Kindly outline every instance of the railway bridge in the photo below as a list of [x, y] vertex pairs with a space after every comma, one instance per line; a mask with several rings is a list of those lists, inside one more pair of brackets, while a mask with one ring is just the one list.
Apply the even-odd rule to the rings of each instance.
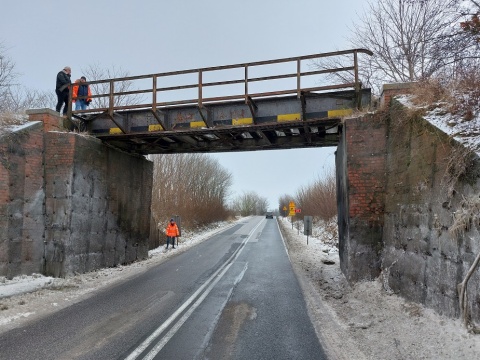
[[[41, 273], [52, 276], [64, 276], [146, 259], [149, 250], [159, 245], [156, 226], [151, 218], [153, 163], [144, 155], [198, 152], [250, 151], [303, 147], [335, 146], [340, 267], [350, 283], [375, 279], [383, 274], [383, 284], [411, 301], [419, 302], [449, 316], [459, 316], [456, 288], [479, 252], [478, 228], [465, 229], [466, 236], [454, 245], [448, 232], [454, 210], [465, 211], [465, 200], [478, 193], [480, 166], [477, 158], [472, 157], [464, 171], [456, 180], [454, 195], [442, 187], [454, 161], [467, 164], [458, 154], [466, 154], [465, 149], [419, 116], [411, 119], [400, 103], [394, 101], [387, 112], [355, 112], [370, 105], [370, 91], [362, 87], [358, 74], [358, 56], [371, 56], [369, 50], [355, 49], [340, 52], [258, 62], [89, 82], [94, 94], [91, 109], [80, 111], [69, 110], [66, 119], [50, 109], [28, 110], [29, 123], [7, 134], [0, 134], [0, 276], [12, 277], [23, 274]], [[469, 290], [468, 308], [472, 319], [480, 319], [477, 303], [478, 285]], [[409, 84], [385, 84], [382, 98], [385, 102], [394, 94], [408, 91]], [[330, 67], [325, 64], [339, 57], [345, 65]]]
[[372, 56], [370, 51], [364, 48], [343, 51], [255, 62], [94, 81], [88, 83], [93, 91], [93, 101], [89, 109], [76, 111], [69, 109], [69, 116], [79, 128], [120, 149], [141, 155], [167, 153], [245, 151], [302, 147], [334, 146], [338, 143], [339, 129], [342, 117], [353, 114], [357, 109], [369, 106], [371, 99], [370, 89], [363, 88], [358, 73], [358, 56]]
[[[366, 48], [289, 58], [93, 81], [89, 82], [93, 93], [91, 106], [86, 110], [75, 111], [70, 106], [66, 119], [50, 109], [28, 110], [30, 124], [1, 141], [3, 160], [0, 174], [4, 180], [0, 194], [4, 194], [3, 213], [12, 215], [2, 218], [5, 240], [1, 246], [6, 249], [0, 262], [0, 275], [11, 277], [21, 274], [37, 272], [54, 276], [63, 276], [126, 263], [145, 258], [149, 249], [158, 246], [158, 233], [151, 214], [153, 164], [144, 155], [174, 153], [248, 151], [310, 147], [337, 146], [337, 171], [339, 179], [344, 179], [348, 168], [346, 151], [355, 151], [355, 157], [372, 160], [372, 149], [364, 145], [374, 141], [380, 158], [384, 154], [385, 136], [374, 136], [369, 123], [354, 118], [357, 111], [370, 105], [371, 97], [370, 90], [363, 87], [359, 75], [359, 56], [372, 56]], [[339, 219], [343, 222], [349, 219], [347, 195], [339, 183]], [[345, 117], [351, 119], [353, 138], [345, 132]], [[380, 170], [367, 171], [367, 178], [375, 180]]]

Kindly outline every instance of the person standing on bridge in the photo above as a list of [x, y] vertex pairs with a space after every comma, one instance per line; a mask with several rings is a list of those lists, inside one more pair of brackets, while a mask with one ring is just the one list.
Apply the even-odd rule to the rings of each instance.
[[68, 105], [69, 93], [69, 89], [71, 85], [71, 67], [67, 66], [57, 74], [56, 83], [56, 89], [55, 89], [57, 96], [58, 102], [57, 100], [56, 111], [60, 113], [63, 105], [63, 115], [67, 115]]
[[[72, 90], [72, 100], [75, 104], [75, 110], [86, 110], [91, 102], [91, 93], [90, 86], [83, 84], [86, 82], [86, 78], [87, 77], [83, 76], [79, 79], [75, 80]], [[78, 97], [82, 97], [86, 95], [86, 98], [76, 99]]]
[[179, 231], [178, 227], [173, 218], [171, 218], [166, 228], [167, 244], [166, 248], [168, 249], [169, 245], [170, 240], [171, 241], [173, 250], [175, 247], [175, 238], [179, 236]]

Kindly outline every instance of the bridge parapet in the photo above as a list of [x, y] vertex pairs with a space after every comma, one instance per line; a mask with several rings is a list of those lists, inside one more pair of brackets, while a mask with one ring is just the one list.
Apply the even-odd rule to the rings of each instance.
[[[69, 108], [69, 114], [85, 123], [89, 132], [108, 141], [112, 141], [125, 150], [143, 154], [170, 152], [253, 150], [258, 148], [236, 142], [230, 146], [214, 146], [220, 143], [227, 144], [229, 139], [256, 138], [258, 146], [267, 148], [278, 140], [274, 129], [267, 134], [262, 126], [275, 123], [282, 134], [287, 122], [311, 122], [307, 125], [301, 124], [294, 126], [293, 134], [306, 134], [302, 146], [331, 146], [311, 144], [315, 133], [325, 134], [327, 129], [337, 126], [341, 117], [350, 114], [356, 109], [370, 104], [370, 89], [363, 89], [358, 75], [358, 54], [373, 54], [364, 48], [334, 52], [232, 65], [169, 72], [88, 82], [94, 91], [92, 107], [87, 110], [73, 111]], [[197, 132], [196, 137], [179, 132], [230, 127], [250, 127], [257, 127], [252, 131], [223, 135], [210, 132], [204, 135]], [[318, 70], [304, 71], [307, 61], [340, 63], [343, 59], [346, 65], [327, 66], [317, 62]], [[133, 141], [126, 145], [118, 140], [121, 135], [133, 135]], [[336, 119], [336, 123], [328, 122], [313, 126], [312, 121]], [[340, 74], [349, 81], [331, 80]], [[170, 131], [178, 133], [166, 135], [161, 133]]]
[[[90, 109], [74, 111], [70, 108], [69, 115], [105, 112], [112, 117], [115, 111], [139, 109], [150, 109], [155, 112], [159, 108], [167, 106], [174, 106], [195, 105], [201, 108], [208, 103], [223, 101], [233, 101], [244, 100], [246, 104], [251, 103], [254, 99], [274, 96], [295, 94], [299, 99], [303, 93], [344, 89], [353, 89], [359, 96], [362, 86], [358, 73], [358, 54], [374, 55], [371, 51], [366, 49], [352, 49], [348, 50], [239, 64], [193, 69], [111, 79], [90, 81], [86, 83], [95, 87], [96, 92], [91, 96], [94, 100]], [[347, 56], [352, 56], [348, 65], [343, 66], [319, 65], [320, 69], [311, 71], [303, 71], [302, 66], [307, 61], [322, 61], [326, 59], [334, 64], [344, 62]], [[285, 73], [283, 69], [278, 69], [277, 64], [294, 66], [294, 71]], [[331, 74], [342, 74], [348, 81], [332, 81]], [[287, 82], [280, 85], [267, 86], [275, 81], [293, 79], [294, 86]], [[220, 88], [223, 96], [206, 94], [207, 90]], [[131, 98], [139, 95], [150, 95], [150, 101], [142, 101], [138, 98]], [[188, 97], [193, 92], [186, 92], [187, 97], [180, 96], [183, 90], [192, 90], [197, 93], [192, 97]], [[260, 76], [255, 75], [268, 73], [273, 71], [274, 75]], [[167, 100], [171, 93], [176, 100]], [[313, 83], [306, 80], [315, 76]], [[321, 75], [329, 75], [321, 79], [317, 77]], [[134, 86], [138, 88], [134, 90], [129, 90]], [[230, 91], [224, 89], [230, 85]], [[319, 85], [319, 80], [324, 83]]]

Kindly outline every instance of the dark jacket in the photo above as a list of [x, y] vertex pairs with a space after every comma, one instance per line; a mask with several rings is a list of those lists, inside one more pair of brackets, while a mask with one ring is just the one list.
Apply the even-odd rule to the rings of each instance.
[[56, 90], [60, 92], [68, 92], [69, 87], [71, 84], [71, 75], [66, 73], [63, 69], [62, 71], [61, 71], [57, 74], [56, 85]]

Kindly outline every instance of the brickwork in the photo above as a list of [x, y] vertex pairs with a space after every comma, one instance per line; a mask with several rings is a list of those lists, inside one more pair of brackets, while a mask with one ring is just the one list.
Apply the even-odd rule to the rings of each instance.
[[380, 106], [383, 108], [387, 107], [390, 105], [392, 98], [399, 95], [408, 94], [411, 88], [414, 83], [402, 83], [386, 84], [383, 86], [382, 93], [380, 99]]
[[1, 156], [0, 171], [0, 241], [0, 274], [9, 274], [9, 246], [10, 242], [9, 237], [9, 213], [10, 195], [9, 193], [10, 179], [8, 151], [8, 143], [4, 142], [5, 138], [3, 135], [0, 139], [0, 152]]
[[347, 173], [349, 188], [349, 217], [354, 217], [372, 224], [378, 224], [382, 225], [383, 221], [384, 206], [386, 143], [386, 128], [381, 119], [376, 119], [370, 115], [363, 118], [349, 119], [345, 123], [346, 135], [346, 144], [348, 156], [347, 165]]
[[339, 241], [341, 268], [347, 279], [352, 282], [368, 279], [373, 279], [379, 275], [381, 262], [381, 253], [383, 246], [382, 237], [386, 173], [385, 167], [386, 155], [386, 124], [385, 120], [377, 116], [368, 115], [360, 118], [345, 119], [343, 129], [342, 138], [337, 151], [337, 197], [339, 201]]
[[40, 109], [36, 110], [31, 110], [27, 111], [30, 121], [39, 121], [43, 123], [44, 129], [45, 132], [56, 131], [60, 131], [64, 132], [67, 131], [68, 126], [64, 126], [68, 121], [65, 119], [58, 113], [50, 109]]

